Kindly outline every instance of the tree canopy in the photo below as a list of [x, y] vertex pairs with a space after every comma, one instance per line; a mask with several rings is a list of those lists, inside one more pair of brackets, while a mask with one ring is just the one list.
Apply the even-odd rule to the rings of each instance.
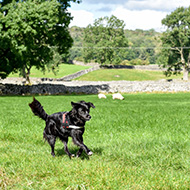
[[188, 74], [190, 67], [190, 46], [189, 48], [190, 40], [190, 7], [187, 8], [181, 7], [179, 8], [178, 8], [173, 12], [169, 15], [168, 15], [162, 20], [162, 24], [166, 26], [167, 28], [166, 32], [163, 33], [161, 38], [163, 46], [162, 56], [163, 55], [161, 62], [162, 66], [167, 68], [167, 70], [166, 75], [175, 74], [177, 74], [183, 67], [183, 78], [184, 80], [188, 80]]
[[124, 21], [120, 20], [116, 17], [112, 15], [110, 18], [106, 17], [100, 18], [96, 20], [95, 21], [93, 25], [88, 25], [84, 32], [83, 55], [85, 61], [87, 62], [93, 60], [101, 64], [117, 64], [120, 62], [123, 55], [122, 47], [127, 47], [128, 43], [125, 37], [124, 30], [124, 25], [125, 27]]
[[70, 13], [66, 10], [70, 5], [70, 1], [76, 2], [80, 2], [75, 0], [59, 0], [61, 1], [53, 0], [48, 1], [44, 0], [32, 0], [18, 1], [12, 0], [6, 1], [8, 0], [0, 2], [0, 71], [0, 77], [5, 78], [10, 72], [15, 71], [22, 70], [25, 76], [29, 77], [31, 67], [34, 66], [39, 69], [44, 70], [46, 66], [53, 58], [55, 50], [60, 54], [63, 55], [67, 54], [69, 49], [72, 45], [73, 41], [68, 30], [68, 27], [72, 18]]
[[[157, 59], [161, 44], [160, 37], [161, 33], [157, 32], [156, 31], [152, 29], [148, 30], [139, 30], [141, 29], [132, 30], [124, 29], [125, 38], [127, 39], [128, 43], [128, 47], [124, 47], [120, 49], [122, 49], [122, 59], [120, 63], [118, 64], [128, 64], [133, 65], [142, 64], [140, 65], [149, 64], [155, 64]], [[85, 36], [84, 34], [85, 28], [81, 28], [76, 26], [74, 26], [69, 29], [72, 37], [74, 41], [72, 48], [70, 50], [70, 60], [73, 60], [84, 61], [83, 56], [83, 47], [87, 48], [84, 41]]]

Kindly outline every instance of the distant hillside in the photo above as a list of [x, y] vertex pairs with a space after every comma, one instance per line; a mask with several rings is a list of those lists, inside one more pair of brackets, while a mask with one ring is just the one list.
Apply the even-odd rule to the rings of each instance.
[[143, 30], [137, 29], [135, 30], [125, 30], [125, 35], [127, 39], [128, 39], [131, 44], [132, 42], [132, 46], [137, 47], [144, 47], [140, 45], [144, 45], [146, 47], [148, 45], [153, 45], [149, 47], [156, 47], [158, 44], [158, 40], [161, 34], [161, 33], [156, 32], [154, 29], [148, 30]]
[[74, 41], [74, 46], [81, 47], [82, 47], [83, 37], [84, 33], [84, 29], [86, 28], [82, 28], [74, 26], [69, 29], [69, 30], [72, 37]]
[[[125, 30], [125, 35], [128, 40], [129, 46], [130, 48], [126, 49], [126, 55], [124, 59], [128, 61], [128, 63], [135, 64], [139, 64], [135, 62], [137, 62], [140, 60], [142, 60], [138, 63], [147, 64], [154, 64], [156, 61], [157, 56], [158, 52], [158, 46], [159, 48], [161, 43], [159, 39], [161, 33], [157, 32], [153, 29], [144, 31], [145, 30], [136, 29], [138, 30]], [[84, 28], [74, 26], [69, 29], [69, 30], [72, 37], [74, 41], [73, 47], [71, 50], [71, 59], [77, 59], [82, 60], [82, 50], [83, 44]]]

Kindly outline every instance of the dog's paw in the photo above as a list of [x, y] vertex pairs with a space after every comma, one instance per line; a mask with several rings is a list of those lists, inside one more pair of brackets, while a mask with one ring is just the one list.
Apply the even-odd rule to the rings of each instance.
[[88, 156], [90, 156], [94, 153], [91, 151], [89, 153], [88, 151]]
[[71, 157], [75, 157], [75, 154], [71, 154]]
[[54, 158], [55, 157], [55, 153], [52, 152], [51, 154]]

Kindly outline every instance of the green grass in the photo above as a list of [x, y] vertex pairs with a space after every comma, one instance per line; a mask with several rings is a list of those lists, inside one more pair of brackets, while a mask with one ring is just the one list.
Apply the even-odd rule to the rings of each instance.
[[[165, 76], [162, 71], [154, 71], [126, 69], [100, 69], [102, 70], [97, 70], [84, 75], [80, 77], [75, 79], [76, 80], [89, 81], [117, 81], [121, 80], [136, 81], [150, 80], [169, 79], [178, 79], [182, 78], [182, 74], [177, 76], [165, 77]], [[34, 77], [55, 78], [60, 78], [64, 76], [72, 74], [77, 72], [83, 70], [90, 68], [90, 66], [84, 66], [68, 64], [62, 64], [59, 66], [59, 70], [56, 75], [51, 71], [47, 71], [44, 73], [39, 70], [35, 69], [37, 68], [32, 68], [30, 77]], [[19, 77], [19, 76], [18, 72], [14, 74], [10, 74], [9, 77]]]
[[[42, 104], [45, 110], [50, 114], [59, 111], [70, 110], [71, 106], [69, 102], [74, 101], [84, 100], [93, 102], [97, 108], [91, 110], [92, 119], [86, 125], [86, 130], [84, 134], [84, 142], [94, 153], [90, 159], [84, 154], [79, 158], [75, 158], [70, 160], [64, 152], [62, 143], [58, 140], [55, 149], [56, 156], [54, 159], [50, 154], [50, 148], [48, 144], [43, 142], [42, 135], [45, 122], [34, 116], [27, 104], [32, 101], [32, 97], [0, 97], [1, 106], [0, 111], [1, 118], [0, 123], [0, 189], [12, 189], [17, 190], [24, 189], [34, 189], [53, 190], [65, 189], [70, 190], [89, 189], [102, 190], [107, 189], [116, 190], [120, 189], [124, 190], [129, 189], [173, 189], [190, 189], [190, 114], [190, 93], [179, 93], [177, 94], [124, 94], [125, 100], [121, 101], [117, 100], [112, 100], [110, 95], [105, 99], [98, 99], [97, 95], [65, 96], [40, 96], [36, 97]], [[73, 154], [78, 148], [69, 139], [69, 148]]]
[[182, 75], [167, 77], [166, 78], [162, 71], [153, 71], [129, 69], [100, 69], [102, 70], [97, 70], [89, 73], [78, 78], [75, 80], [92, 81], [117, 81], [121, 80], [136, 81], [150, 80], [169, 79], [178, 78], [182, 78]]
[[[68, 64], [62, 64], [60, 65], [59, 66], [58, 71], [55, 76], [55, 74], [50, 70], [50, 71], [47, 70], [44, 74], [42, 71], [38, 70], [34, 67], [31, 69], [31, 73], [30, 77], [52, 78], [60, 78], [77, 72], [83, 70], [90, 68], [92, 66], [84, 66]], [[19, 73], [14, 73], [16, 74], [10, 74], [9, 77], [19, 77]]]

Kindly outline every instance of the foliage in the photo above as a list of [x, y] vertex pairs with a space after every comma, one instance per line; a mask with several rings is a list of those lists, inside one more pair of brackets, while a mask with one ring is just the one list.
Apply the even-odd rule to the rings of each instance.
[[91, 60], [95, 60], [95, 62], [97, 62], [101, 64], [119, 64], [122, 59], [123, 54], [123, 50], [120, 48], [124, 48], [128, 46], [128, 44], [124, 34], [124, 21], [120, 20], [116, 17], [112, 15], [109, 19], [109, 17], [100, 18], [96, 20], [95, 21], [93, 25], [89, 25], [85, 28], [84, 32], [83, 55], [85, 62], [89, 62]]
[[70, 60], [74, 60], [81, 59], [82, 57], [82, 52], [83, 40], [84, 32], [84, 28], [81, 28], [79, 27], [74, 26], [69, 29], [70, 34], [73, 39], [74, 43], [73, 42], [73, 46], [70, 50]]
[[[160, 44], [161, 44], [160, 40], [160, 36], [161, 34], [157, 32], [152, 29], [147, 31], [138, 29], [134, 30], [131, 30], [125, 29], [124, 32], [126, 38], [127, 38], [129, 47], [123, 48], [121, 48], [123, 52], [122, 60], [120, 61], [127, 60], [132, 62], [130, 63], [135, 63], [137, 62], [132, 60], [142, 59], [141, 60], [142, 62], [146, 62], [146, 64], [155, 64], [158, 56], [158, 49], [160, 49]], [[81, 28], [75, 26], [70, 28], [70, 33], [74, 41], [74, 45], [73, 46], [70, 50], [71, 56], [70, 54], [70, 59], [73, 60], [73, 59], [83, 61], [82, 58], [82, 52], [83, 46], [86, 47], [82, 44], [84, 43], [84, 32], [85, 28]]]
[[[81, 158], [75, 158], [70, 160], [63, 150], [63, 145], [59, 140], [55, 148], [56, 157], [54, 159], [50, 154], [50, 148], [48, 144], [43, 142], [43, 129], [45, 125], [44, 121], [32, 115], [28, 105], [32, 100], [32, 97], [0, 97], [1, 105], [0, 113], [1, 117], [0, 124], [0, 189], [12, 189], [16, 190], [29, 189], [44, 189], [48, 190], [55, 189], [110, 189], [114, 190], [139, 189], [188, 189], [190, 182], [189, 164], [190, 146], [189, 136], [190, 130], [188, 117], [188, 112], [190, 108], [190, 104], [189, 93], [180, 93], [176, 94], [132, 94], [124, 95], [125, 101], [112, 100], [110, 95], [105, 99], [98, 100], [97, 95], [79, 96], [41, 96], [37, 97], [49, 114], [63, 110], [71, 110], [70, 102], [82, 100], [93, 102], [96, 108], [91, 111], [92, 119], [86, 125], [86, 129], [84, 135], [84, 141], [94, 153], [92, 157], [88, 158], [84, 153]], [[69, 139], [69, 148], [74, 154], [78, 149]]]
[[120, 63], [122, 65], [149, 65], [150, 64], [148, 60], [147, 59], [145, 60], [141, 60], [143, 59], [135, 58], [137, 59], [133, 59], [129, 61], [127, 60], [125, 60]]
[[163, 33], [161, 38], [163, 45], [163, 49], [162, 53], [163, 57], [163, 61], [160, 63], [164, 66], [162, 67], [167, 67], [168, 69], [166, 73], [167, 75], [176, 74], [183, 68], [184, 77], [183, 78], [184, 80], [188, 80], [188, 74], [190, 67], [190, 47], [189, 49], [190, 40], [189, 35], [190, 37], [190, 7], [186, 8], [182, 7], [179, 8], [178, 8], [173, 12], [169, 15], [168, 15], [162, 20], [162, 24], [166, 26], [167, 28], [166, 32]]
[[70, 35], [68, 30], [68, 26], [72, 18], [70, 14], [67, 9], [70, 5], [70, 0], [64, 1], [66, 0], [59, 1], [55, 0], [47, 1], [43, 0], [9, 1], [4, 1], [0, 2], [2, 6], [0, 10], [0, 53], [0, 77], [5, 77], [11, 72], [19, 69], [23, 71], [24, 76], [29, 79], [30, 69], [34, 66], [38, 69], [45, 70], [45, 66], [53, 59], [54, 53], [55, 48], [51, 47], [56, 47], [57, 52], [62, 55], [68, 54], [68, 50], [72, 44], [72, 39]]
[[130, 48], [126, 50], [125, 59], [131, 61], [129, 60], [137, 59], [141, 59], [141, 60], [151, 64], [155, 64], [156, 60], [156, 49], [159, 45], [159, 35], [161, 35], [153, 30], [153, 29], [145, 31], [138, 29], [134, 30], [136, 31], [129, 30], [125, 30], [125, 34], [127, 38], [129, 41], [129, 46]]

